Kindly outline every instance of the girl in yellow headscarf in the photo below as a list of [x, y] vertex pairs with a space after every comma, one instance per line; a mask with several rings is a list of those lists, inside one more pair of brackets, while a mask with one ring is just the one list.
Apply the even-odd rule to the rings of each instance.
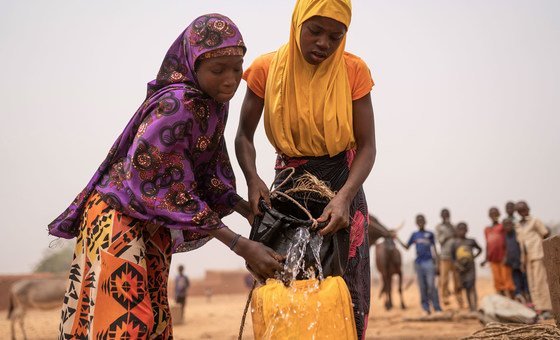
[[266, 135], [278, 154], [276, 167], [277, 171], [287, 167], [296, 167], [296, 178], [308, 172], [330, 185], [336, 195], [329, 203], [322, 207], [318, 221], [330, 221], [321, 232], [324, 236], [336, 238], [343, 265], [342, 274], [352, 295], [358, 338], [364, 337], [369, 309], [370, 276], [367, 231], [369, 215], [362, 185], [372, 169], [376, 154], [373, 111], [370, 95], [373, 83], [369, 69], [362, 59], [345, 51], [346, 34], [351, 20], [351, 0], [297, 0], [292, 18], [289, 42], [276, 51], [258, 57], [244, 74], [248, 89], [242, 106], [240, 123], [236, 139], [236, 151], [238, 160], [248, 183], [249, 199], [254, 214], [259, 214], [258, 201], [262, 198], [269, 202], [269, 190], [257, 173], [255, 162], [254, 133], [263, 111]]

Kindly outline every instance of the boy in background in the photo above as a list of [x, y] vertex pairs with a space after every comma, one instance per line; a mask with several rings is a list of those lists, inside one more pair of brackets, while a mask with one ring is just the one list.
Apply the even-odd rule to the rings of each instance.
[[530, 302], [530, 297], [526, 274], [522, 271], [521, 260], [521, 251], [514, 228], [514, 221], [509, 218], [505, 218], [502, 223], [504, 229], [505, 235], [506, 250], [505, 263], [507, 266], [511, 268], [512, 278], [515, 286], [514, 299], [522, 303]]
[[516, 208], [516, 204], [512, 201], [508, 201], [505, 206], [505, 211], [507, 215], [507, 218], [513, 221], [514, 225], [518, 222], [517, 218], [515, 216]]
[[184, 320], [184, 311], [186, 303], [187, 293], [188, 289], [190, 286], [190, 282], [188, 278], [184, 273], [184, 266], [179, 264], [178, 269], [178, 274], [175, 279], [175, 302], [181, 306], [181, 320]]
[[449, 290], [449, 276], [451, 276], [453, 280], [454, 292], [459, 308], [463, 308], [463, 301], [461, 293], [461, 288], [458, 273], [452, 262], [451, 249], [456, 237], [456, 232], [455, 228], [451, 222], [450, 213], [448, 209], [444, 208], [441, 211], [442, 222], [435, 227], [436, 237], [440, 245], [439, 270], [439, 282], [441, 290], [442, 300], [444, 305], [449, 305], [449, 297], [451, 294]]
[[438, 293], [435, 283], [437, 252], [435, 245], [434, 233], [425, 230], [425, 217], [421, 214], [416, 215], [416, 222], [418, 227], [418, 231], [414, 232], [411, 236], [407, 244], [400, 243], [407, 251], [413, 243], [416, 247], [415, 269], [419, 286], [422, 308], [427, 315], [431, 314], [430, 303], [436, 313], [441, 311]]
[[549, 235], [549, 231], [545, 226], [542, 221], [534, 217], [530, 216], [530, 208], [526, 202], [521, 201], [516, 204], [516, 209], [522, 220], [515, 226], [518, 241], [523, 251], [522, 256], [522, 266], [524, 266], [527, 276], [530, 293], [535, 309], [541, 318], [545, 319], [550, 317], [552, 308], [550, 293], [548, 285], [546, 270], [543, 259], [544, 255], [543, 250], [543, 239]]
[[489, 217], [492, 223], [492, 225], [485, 228], [486, 248], [486, 258], [481, 264], [482, 267], [488, 262], [490, 262], [495, 290], [501, 295], [514, 298], [514, 293], [515, 287], [512, 278], [512, 270], [510, 266], [506, 265], [506, 241], [505, 232], [502, 225], [499, 221], [500, 214], [498, 209], [495, 207], [489, 208]]
[[481, 254], [482, 250], [474, 239], [466, 238], [466, 234], [468, 230], [466, 222], [460, 222], [456, 228], [458, 237], [452, 248], [452, 254], [453, 260], [458, 271], [462, 287], [466, 292], [469, 308], [472, 312], [477, 310], [476, 277], [476, 273], [474, 259]]

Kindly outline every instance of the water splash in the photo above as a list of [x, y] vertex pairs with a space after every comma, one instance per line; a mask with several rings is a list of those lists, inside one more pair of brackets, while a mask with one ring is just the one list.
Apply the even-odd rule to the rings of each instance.
[[[277, 279], [282, 280], [287, 286], [291, 282], [296, 280], [299, 273], [302, 273], [303, 277], [307, 279], [319, 278], [319, 281], [324, 280], [320, 257], [320, 250], [323, 242], [323, 238], [320, 234], [315, 232], [311, 233], [309, 229], [304, 227], [298, 227], [295, 233], [294, 238], [287, 251], [286, 258], [284, 263], [283, 270], [277, 274]], [[314, 265], [309, 266], [309, 268], [305, 268], [306, 264], [305, 257], [308, 245], [310, 247], [315, 261]]]
[[317, 232], [318, 233], [314, 233], [313, 237], [311, 238], [309, 246], [311, 247], [313, 255], [315, 260], [315, 264], [318, 272], [318, 276], [317, 276], [319, 280], [323, 280], [323, 273], [320, 256], [320, 251], [322, 244], [323, 240], [323, 236], [321, 235]]
[[301, 227], [296, 230], [294, 237], [294, 242], [291, 243], [286, 254], [286, 258], [281, 276], [284, 283], [295, 281], [299, 272], [303, 272], [305, 270], [304, 265], [304, 257], [306, 252], [307, 244], [309, 243], [311, 236], [309, 230], [306, 228]]

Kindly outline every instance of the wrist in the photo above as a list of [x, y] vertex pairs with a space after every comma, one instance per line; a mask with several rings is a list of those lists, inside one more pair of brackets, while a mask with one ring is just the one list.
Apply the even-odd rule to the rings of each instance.
[[229, 245], [229, 248], [233, 251], [235, 252], [236, 247], [238, 242], [241, 237], [241, 235], [240, 234], [236, 234], [231, 241]]
[[348, 190], [344, 190], [344, 188], [337, 192], [336, 197], [349, 205], [354, 197], [356, 195], [351, 195]]
[[251, 241], [241, 236], [240, 236], [237, 241], [235, 246], [232, 248], [231, 248], [234, 253], [241, 257], [245, 258], [247, 245], [251, 242]]
[[248, 185], [252, 185], [257, 183], [262, 180], [260, 178], [255, 172], [254, 174], [253, 174], [246, 176], [246, 180]]

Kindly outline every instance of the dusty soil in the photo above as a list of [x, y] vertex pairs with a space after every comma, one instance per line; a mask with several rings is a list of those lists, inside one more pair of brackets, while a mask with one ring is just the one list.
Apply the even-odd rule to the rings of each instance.
[[[385, 311], [382, 306], [382, 302], [377, 297], [379, 287], [374, 287], [374, 301], [372, 306], [367, 334], [367, 339], [455, 339], [468, 335], [481, 328], [480, 323], [476, 320], [425, 322], [402, 321], [404, 317], [412, 318], [421, 316], [417, 285], [413, 284], [405, 290], [404, 297], [407, 309], [403, 310], [396, 308], [390, 311]], [[246, 299], [245, 295], [238, 294], [234, 295], [214, 295], [209, 303], [205, 297], [199, 296], [191, 297], [188, 301], [185, 324], [174, 326], [174, 335], [176, 339], [237, 339], [242, 312]], [[60, 315], [58, 309], [49, 311], [31, 311], [26, 320], [26, 330], [29, 339], [55, 339]], [[482, 279], [477, 282], [479, 298], [494, 291], [489, 279]], [[0, 338], [9, 338], [10, 323], [3, 315], [0, 319]], [[244, 339], [252, 339], [252, 330], [250, 314], [247, 319], [244, 335]], [[394, 294], [395, 305], [399, 305], [398, 295]], [[458, 313], [466, 315], [466, 310], [460, 311], [454, 310]], [[21, 338], [19, 329], [17, 329], [18, 338]], [[448, 310], [455, 309], [453, 303]]]

